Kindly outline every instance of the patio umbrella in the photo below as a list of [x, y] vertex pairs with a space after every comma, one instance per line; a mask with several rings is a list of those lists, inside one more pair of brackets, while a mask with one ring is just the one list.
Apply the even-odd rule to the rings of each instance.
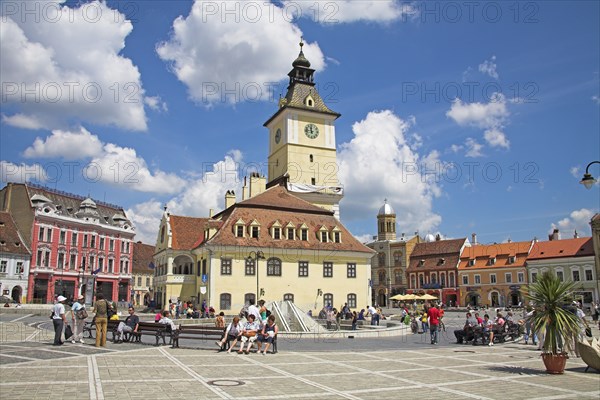
[[413, 300], [417, 298], [418, 297], [413, 294], [406, 294], [405, 296], [404, 294], [402, 300]]
[[404, 296], [400, 294], [390, 297], [391, 300], [405, 300]]
[[434, 300], [438, 298], [429, 294], [426, 294], [421, 296], [420, 295], [419, 299], [424, 300]]

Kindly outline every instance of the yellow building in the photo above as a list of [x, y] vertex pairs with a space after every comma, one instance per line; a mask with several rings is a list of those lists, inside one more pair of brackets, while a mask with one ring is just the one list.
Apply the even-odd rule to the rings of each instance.
[[256, 172], [244, 179], [241, 202], [237, 203], [235, 193], [229, 190], [225, 195], [225, 210], [208, 218], [196, 218], [172, 215], [165, 210], [159, 230], [154, 258], [156, 268], [155, 287], [157, 303], [163, 307], [173, 300], [191, 301], [197, 304], [205, 301], [217, 309], [236, 314], [248, 301], [262, 298], [275, 301], [290, 300], [303, 310], [318, 310], [324, 305], [340, 306], [346, 303], [353, 309], [362, 308], [371, 303], [369, 283], [373, 251], [359, 242], [339, 221], [339, 202], [344, 194], [338, 180], [334, 122], [340, 115], [326, 106], [316, 89], [310, 64], [301, 51], [293, 64], [287, 94], [279, 103], [279, 108], [265, 124], [269, 131], [268, 180]]

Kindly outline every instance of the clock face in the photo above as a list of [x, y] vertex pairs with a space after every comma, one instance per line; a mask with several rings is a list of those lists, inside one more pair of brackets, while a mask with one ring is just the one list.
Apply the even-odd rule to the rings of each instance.
[[281, 138], [281, 129], [277, 129], [275, 137], [275, 142], [278, 144], [280, 142]]
[[304, 129], [305, 133], [308, 138], [315, 139], [319, 134], [319, 130], [317, 126], [313, 124], [307, 124]]

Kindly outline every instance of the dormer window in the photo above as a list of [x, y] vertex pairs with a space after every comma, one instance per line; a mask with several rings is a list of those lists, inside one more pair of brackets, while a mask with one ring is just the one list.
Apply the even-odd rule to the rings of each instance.
[[253, 220], [250, 225], [249, 228], [249, 234], [251, 238], [253, 238], [258, 239], [259, 237], [260, 228], [260, 224], [255, 220]]
[[277, 227], [274, 227], [273, 230], [273, 239], [279, 240], [280, 238], [281, 240], [281, 228]]
[[238, 225], [235, 227], [236, 231], [236, 237], [244, 237], [244, 226], [242, 225]]
[[440, 258], [438, 262], [438, 265], [444, 265], [445, 263], [445, 258]]
[[490, 257], [489, 261], [489, 265], [495, 265], [496, 263], [496, 257]]
[[320, 241], [324, 243], [328, 242], [328, 232], [326, 231], [321, 231], [320, 234], [321, 236]]
[[293, 228], [288, 228], [287, 231], [287, 239], [290, 240], [295, 240], [295, 229]]
[[419, 262], [419, 267], [423, 267], [425, 262], [424, 258], [423, 260], [422, 258]]
[[304, 241], [308, 241], [308, 226], [307, 228], [306, 224], [302, 224], [302, 225], [299, 229], [299, 236], [300, 240]]
[[508, 259], [508, 263], [510, 264], [514, 264], [516, 261], [516, 256], [510, 256]]
[[305, 99], [305, 105], [309, 107], [314, 107], [314, 100], [311, 95], [308, 95]]
[[341, 234], [340, 230], [336, 225], [332, 230], [332, 234], [331, 236], [334, 243], [340, 243], [341, 241]]
[[470, 266], [474, 266], [475, 265], [475, 261], [477, 260], [473, 259], [469, 259], [468, 265]]

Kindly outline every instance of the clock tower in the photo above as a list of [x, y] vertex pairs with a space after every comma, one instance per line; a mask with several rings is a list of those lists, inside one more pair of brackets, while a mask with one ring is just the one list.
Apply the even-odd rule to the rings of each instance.
[[314, 69], [310, 69], [310, 62], [306, 59], [302, 50], [304, 43], [300, 41], [300, 54], [292, 64], [293, 68], [288, 74], [289, 80], [286, 96], [279, 100], [279, 108], [275, 113], [264, 125], [269, 131], [268, 182], [267, 187], [279, 184], [285, 184], [290, 192], [314, 204], [335, 212], [335, 216], [339, 219], [339, 203], [343, 196], [343, 189], [338, 179], [338, 167], [336, 153], [335, 128], [334, 121], [341, 115], [328, 108], [316, 89], [314, 81]]

